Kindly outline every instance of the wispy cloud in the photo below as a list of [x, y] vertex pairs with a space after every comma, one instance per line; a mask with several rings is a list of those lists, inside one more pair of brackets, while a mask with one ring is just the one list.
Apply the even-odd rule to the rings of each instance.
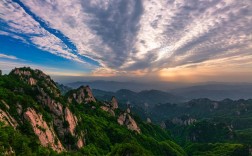
[[17, 60], [19, 58], [15, 57], [16, 56], [2, 54], [0, 52], [0, 58], [8, 59]]
[[46, 30], [30, 15], [17, 3], [14, 2], [10, 0], [4, 0], [0, 2], [0, 16], [1, 30], [0, 35], [4, 35], [12, 37], [16, 39], [18, 39], [26, 43], [34, 45], [40, 49], [68, 59], [84, 63], [84, 61], [80, 59], [77, 55], [73, 54], [71, 49], [70, 49], [58, 38], [54, 35], [50, 33]]

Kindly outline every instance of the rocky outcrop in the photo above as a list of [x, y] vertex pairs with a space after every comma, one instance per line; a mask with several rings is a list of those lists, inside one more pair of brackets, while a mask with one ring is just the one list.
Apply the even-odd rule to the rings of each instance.
[[141, 131], [136, 122], [129, 113], [125, 112], [120, 115], [119, 116], [117, 120], [118, 124], [122, 125], [126, 125], [129, 130], [136, 131], [137, 133], [141, 133]]
[[108, 112], [109, 113], [113, 116], [115, 116], [115, 113], [113, 109], [112, 109], [108, 106], [101, 106], [100, 108], [104, 111]]
[[54, 130], [50, 127], [47, 124], [43, 119], [42, 115], [38, 113], [33, 109], [32, 108], [28, 108], [26, 112], [24, 113], [24, 117], [32, 126], [34, 132], [38, 137], [42, 146], [49, 147], [58, 152], [60, 152], [64, 151], [64, 148], [61, 143], [57, 136], [55, 134]]
[[52, 100], [49, 96], [44, 97], [46, 98], [42, 98], [40, 99], [42, 103], [43, 104], [49, 108], [51, 112], [52, 112], [57, 116], [62, 116], [63, 114], [63, 107], [61, 103], [60, 102], [56, 102], [53, 98]]
[[38, 81], [33, 78], [31, 76], [28, 80], [28, 84], [31, 85], [36, 85], [37, 82]]
[[[118, 124], [122, 125], [126, 125], [129, 130], [136, 131], [138, 133], [142, 132], [141, 131], [137, 124], [130, 114], [131, 110], [130, 112], [130, 107], [128, 104], [128, 107], [125, 112], [124, 112], [119, 115], [117, 120]], [[104, 105], [100, 107], [103, 110], [109, 113], [113, 116], [115, 116], [115, 110], [118, 109], [118, 103], [115, 97], [112, 97], [111, 102], [109, 103], [105, 102], [103, 103]]]
[[10, 108], [8, 104], [3, 100], [0, 101], [5, 105], [3, 106], [7, 107], [5, 108], [9, 110]]
[[79, 88], [73, 93], [68, 96], [68, 102], [71, 103], [73, 101], [77, 102], [78, 104], [85, 103], [96, 102], [96, 101], [89, 86], [82, 86]]
[[177, 118], [177, 117], [172, 119], [172, 123], [176, 125], [182, 125], [186, 126], [191, 125], [197, 121], [197, 120], [193, 118], [188, 116], [187, 118]]
[[85, 141], [84, 134], [85, 133], [81, 132], [80, 136], [76, 137], [78, 138], [77, 144], [76, 144], [79, 149], [85, 146]]
[[160, 124], [160, 126], [162, 129], [166, 129], [166, 125], [164, 121], [163, 120]]
[[21, 104], [17, 103], [16, 107], [17, 111], [18, 114], [21, 115], [23, 111], [23, 108]]
[[104, 102], [103, 104], [105, 105], [100, 107], [100, 108], [105, 111], [108, 112], [113, 116], [115, 116], [115, 114], [114, 110], [118, 109], [118, 102], [116, 98], [114, 97], [113, 96], [110, 103]]
[[147, 118], [146, 122], [148, 123], [152, 123], [151, 119], [149, 118]]
[[114, 97], [112, 97], [111, 104], [112, 109], [117, 109], [118, 107], [118, 102], [116, 98]]
[[19, 125], [18, 124], [16, 120], [6, 111], [3, 111], [1, 108], [0, 110], [0, 121], [6, 124], [7, 125], [11, 126], [15, 128]]
[[11, 156], [16, 155], [14, 150], [13, 150], [11, 146], [7, 149], [6, 149], [4, 153], [1, 154], [4, 156]]
[[18, 69], [20, 68], [15, 68], [13, 72], [15, 74], [21, 76], [22, 75], [26, 76], [30, 76], [31, 74], [31, 72], [26, 70]]
[[79, 138], [77, 142], [77, 146], [78, 148], [82, 148], [84, 145], [84, 141], [82, 137], [80, 138]]

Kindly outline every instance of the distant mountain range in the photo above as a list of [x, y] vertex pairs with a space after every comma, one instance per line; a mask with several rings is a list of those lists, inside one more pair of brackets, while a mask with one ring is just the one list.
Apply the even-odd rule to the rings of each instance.
[[201, 98], [208, 98], [214, 100], [222, 100], [227, 98], [235, 100], [242, 99], [247, 99], [252, 98], [252, 84], [246, 83], [242, 83], [244, 84], [215, 84], [199, 85], [183, 88], [175, 89], [170, 91], [171, 93], [175, 95], [182, 96], [190, 100], [192, 99]]
[[95, 80], [93, 81], [74, 82], [65, 84], [66, 85], [73, 88], [77, 88], [80, 86], [84, 85], [88, 85], [95, 89], [103, 90], [106, 91], [110, 91], [115, 92], [122, 89], [125, 89], [137, 92], [145, 90], [152, 90], [152, 89], [165, 91], [177, 88], [185, 87], [190, 86], [189, 84], [185, 83], [164, 82], [146, 82], [128, 81], [125, 82], [113, 81]]
[[99, 100], [105, 100], [109, 101], [111, 98], [113, 96], [118, 97], [117, 98], [121, 105], [122, 104], [129, 104], [132, 106], [136, 106], [147, 109], [152, 107], [158, 104], [163, 104], [168, 102], [173, 103], [177, 103], [185, 101], [185, 98], [171, 94], [167, 92], [156, 90], [147, 90], [139, 92], [134, 92], [129, 90], [123, 89], [120, 90], [116, 92], [112, 92], [104, 91], [96, 89], [93, 89], [93, 93], [95, 97]]
[[[120, 93], [126, 94], [125, 92], [132, 97], [136, 94], [133, 92], [138, 92], [142, 94], [148, 94], [149, 91], [155, 89], [157, 94], [161, 94], [158, 97], [162, 99], [157, 102], [176, 102], [180, 101], [188, 100], [199, 98], [208, 98], [214, 100], [222, 100], [228, 98], [235, 100], [242, 99], [247, 99], [252, 98], [252, 83], [223, 83], [213, 82], [202, 84], [192, 84], [182, 83], [162, 82], [144, 83], [138, 82], [128, 82], [106, 81], [102, 81], [75, 82], [66, 84], [66, 85], [72, 88], [77, 88], [82, 85], [88, 85], [95, 89], [102, 90], [108, 93], [101, 93], [103, 94], [113, 94], [121, 97]], [[169, 97], [162, 97], [168, 95]], [[154, 98], [157, 99], [159, 98]]]

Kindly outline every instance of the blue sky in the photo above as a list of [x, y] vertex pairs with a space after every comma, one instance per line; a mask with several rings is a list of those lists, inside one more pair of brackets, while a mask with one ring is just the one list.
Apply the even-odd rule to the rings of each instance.
[[1, 0], [0, 5], [0, 69], [6, 73], [15, 67], [29, 66], [41, 69], [50, 75], [61, 76], [98, 77], [99, 79], [111, 77], [123, 77], [145, 79], [152, 79], [163, 81], [188, 81], [192, 82], [207, 81], [231, 81], [252, 82], [252, 0], [247, 0], [240, 1], [234, 0], [162, 0], [158, 1], [154, 0], [46, 0], [31, 1], [27, 0]]

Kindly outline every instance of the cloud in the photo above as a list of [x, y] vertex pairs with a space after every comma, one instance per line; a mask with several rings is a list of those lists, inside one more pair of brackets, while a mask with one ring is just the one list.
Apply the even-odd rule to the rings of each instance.
[[[202, 63], [218, 59], [226, 59], [237, 56], [247, 57], [252, 50], [251, 44], [252, 42], [252, 0], [246, 0], [242, 1], [230, 0], [158, 0], [78, 0], [52, 0], [40, 1], [20, 0], [25, 7], [49, 28], [62, 34], [65, 38], [60, 37], [55, 33], [43, 28], [36, 20], [34, 16], [27, 14], [22, 7], [13, 2], [1, 4], [1, 11], [4, 16], [0, 15], [2, 20], [7, 21], [8, 27], [2, 31], [9, 33], [22, 34], [29, 36], [27, 40], [38, 47], [57, 55], [80, 62], [82, 63], [81, 56], [97, 61], [102, 66], [93, 72], [97, 72], [111, 74], [134, 73], [134, 71], [153, 72], [169, 68], [176, 68], [190, 64]], [[74, 48], [67, 46], [65, 41], [72, 44]]]
[[76, 0], [72, 1], [65, 0], [57, 1], [29, 1], [23, 0], [22, 2], [33, 12], [42, 19], [46, 21], [51, 28], [58, 30], [68, 37], [75, 46], [80, 54], [98, 61], [103, 67], [118, 68], [127, 60], [130, 51], [132, 51], [134, 47], [135, 37], [138, 30], [138, 22], [142, 12], [142, 6], [141, 1], [130, 0], [128, 1], [121, 0], [107, 1], [91, 1], [87, 0], [81, 1]]
[[19, 58], [15, 57], [16, 56], [2, 54], [0, 52], [0, 58], [7, 59], [17, 60]]
[[30, 15], [17, 3], [13, 2], [9, 0], [5, 0], [0, 2], [0, 20], [1, 28], [0, 35], [10, 36], [11, 37], [22, 41], [26, 43], [34, 45], [40, 49], [65, 58], [68, 59], [84, 63], [84, 61], [80, 59], [77, 55], [73, 54], [71, 49], [70, 49], [58, 38], [54, 35], [50, 33], [41, 26], [39, 22], [38, 22]]

